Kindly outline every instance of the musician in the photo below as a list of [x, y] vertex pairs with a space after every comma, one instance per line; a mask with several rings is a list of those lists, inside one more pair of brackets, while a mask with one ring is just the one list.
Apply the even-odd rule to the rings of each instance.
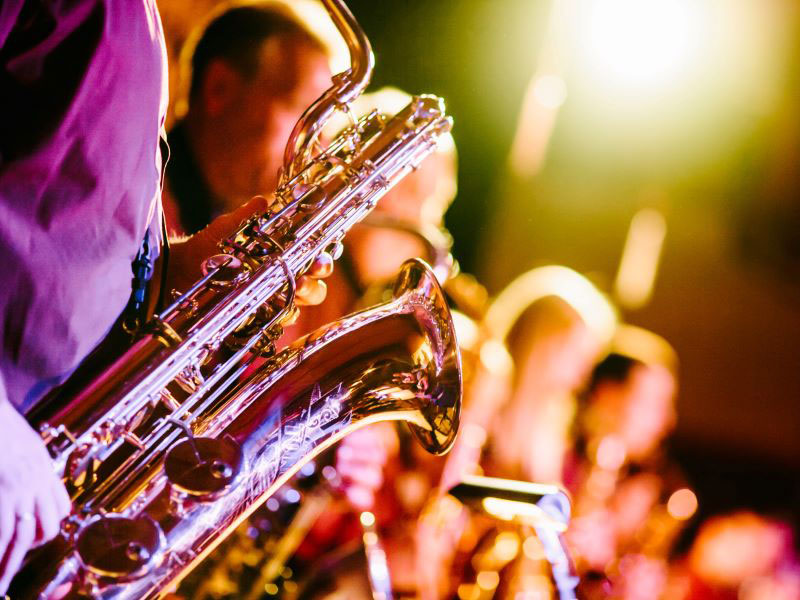
[[458, 541], [469, 539], [474, 547], [487, 525], [470, 518], [442, 494], [460, 481], [465, 474], [482, 473], [496, 477], [542, 482], [560, 482], [576, 394], [610, 341], [615, 325], [615, 313], [609, 302], [590, 281], [568, 268], [550, 265], [533, 269], [515, 279], [493, 301], [483, 322], [485, 335], [475, 376], [466, 384], [460, 435], [446, 461], [437, 486], [419, 520], [413, 543], [415, 552], [413, 571], [418, 592], [424, 598], [448, 597], [470, 568], [468, 555], [473, 548]]
[[[21, 415], [41, 401], [49, 390], [64, 380], [121, 319], [143, 319], [148, 291], [155, 302], [159, 287], [182, 289], [199, 274], [200, 257], [211, 255], [214, 244], [244, 218], [268, 206], [268, 200], [259, 197], [235, 212], [221, 217], [198, 235], [174, 247], [169, 265], [160, 267], [164, 278], [151, 276], [163, 242], [160, 205], [161, 147], [167, 102], [166, 57], [160, 20], [154, 1], [88, 0], [57, 5], [29, 0], [5, 0], [0, 6], [0, 187], [0, 339], [0, 440], [0, 593], [4, 592], [29, 547], [53, 537], [70, 509], [69, 500], [38, 435]], [[300, 284], [303, 300], [318, 303], [325, 295], [324, 283], [308, 277]], [[319, 263], [315, 276], [328, 270]]]
[[583, 577], [580, 589], [587, 598], [604, 597], [611, 588], [617, 596], [632, 599], [648, 595], [657, 596], [666, 583], [668, 552], [687, 515], [675, 518], [665, 508], [672, 494], [686, 485], [682, 474], [668, 459], [663, 444], [676, 422], [674, 402], [677, 386], [677, 359], [673, 350], [663, 338], [643, 329], [625, 325], [617, 331], [611, 353], [595, 367], [576, 421], [577, 440], [566, 461], [565, 482], [573, 493], [573, 520], [567, 534], [579, 571]]
[[212, 16], [195, 41], [191, 38], [182, 51], [182, 74], [188, 81], [188, 110], [167, 135], [172, 155], [166, 169], [164, 205], [170, 236], [191, 234], [203, 228], [215, 217], [238, 207], [254, 195], [275, 189], [287, 139], [301, 115], [331, 84], [330, 62], [334, 51], [319, 33], [292, 11], [290, 5], [279, 2], [225, 5]]
[[731, 513], [713, 516], [703, 522], [686, 556], [671, 565], [668, 598], [672, 600], [800, 600], [800, 556], [797, 551], [796, 534], [788, 520], [744, 510], [738, 510]]

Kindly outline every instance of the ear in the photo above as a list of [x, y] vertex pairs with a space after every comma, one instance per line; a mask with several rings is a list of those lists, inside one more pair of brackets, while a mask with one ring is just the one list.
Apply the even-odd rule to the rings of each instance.
[[241, 89], [244, 84], [244, 77], [223, 60], [219, 59], [214, 59], [208, 64], [200, 91], [202, 105], [205, 113], [209, 116], [215, 117], [226, 110], [234, 101], [237, 96], [241, 93]]

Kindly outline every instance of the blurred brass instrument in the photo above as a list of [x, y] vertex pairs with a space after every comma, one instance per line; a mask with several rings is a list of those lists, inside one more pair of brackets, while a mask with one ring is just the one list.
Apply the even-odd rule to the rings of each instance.
[[[557, 486], [477, 476], [466, 476], [461, 482], [449, 490], [449, 494], [468, 507], [509, 525], [490, 537], [488, 544], [484, 543], [472, 557], [471, 564], [477, 575], [475, 584], [461, 583], [458, 592], [459, 598], [473, 598], [477, 600], [489, 600], [495, 596], [501, 581], [500, 572], [521, 555], [531, 558], [535, 548], [543, 554], [534, 558], [545, 558], [549, 564], [559, 600], [575, 600], [575, 590], [578, 580], [562, 534], [569, 524], [570, 502], [566, 492]], [[550, 585], [547, 577], [526, 577], [516, 574], [501, 592], [503, 598], [532, 597], [548, 597]]]
[[[77, 395], [58, 405], [51, 403], [28, 417], [42, 436], [70, 492], [75, 509], [55, 540], [30, 553], [11, 587], [10, 598], [156, 598], [174, 585], [307, 461], [354, 429], [380, 420], [405, 420], [428, 451], [441, 454], [450, 448], [458, 426], [461, 388], [460, 360], [449, 312], [436, 278], [421, 261], [406, 263], [398, 276], [392, 301], [325, 326], [276, 354], [271, 341], [280, 335], [281, 324], [294, 313], [295, 281], [323, 251], [338, 252], [343, 235], [372, 209], [379, 198], [433, 150], [439, 136], [452, 127], [439, 98], [421, 95], [390, 120], [373, 112], [355, 123], [328, 146], [315, 152], [323, 123], [335, 110], [344, 109], [367, 85], [374, 64], [369, 42], [342, 0], [325, 0], [326, 9], [350, 48], [352, 69], [334, 76], [333, 86], [301, 117], [288, 143], [280, 185], [271, 211], [251, 218], [220, 245], [221, 253], [204, 261], [202, 278], [151, 321], [128, 351]], [[257, 355], [269, 358], [263, 368], [247, 371]]]

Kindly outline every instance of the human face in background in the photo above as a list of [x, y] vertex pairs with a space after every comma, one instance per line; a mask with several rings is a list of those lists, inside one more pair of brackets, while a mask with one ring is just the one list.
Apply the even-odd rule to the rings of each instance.
[[655, 365], [634, 367], [626, 381], [621, 383], [607, 383], [599, 386], [592, 401], [593, 410], [604, 433], [617, 435], [625, 445], [628, 456], [635, 460], [643, 458], [653, 451], [673, 427], [675, 422], [675, 414], [673, 400], [675, 393], [675, 381], [668, 369]]
[[274, 38], [264, 43], [260, 53], [260, 69], [254, 78], [243, 82], [233, 102], [228, 105], [220, 120], [224, 122], [227, 141], [225, 148], [231, 195], [244, 200], [255, 194], [267, 194], [276, 189], [278, 170], [282, 164], [284, 149], [294, 126], [303, 113], [330, 85], [331, 75], [326, 54], [303, 39], [291, 38]]

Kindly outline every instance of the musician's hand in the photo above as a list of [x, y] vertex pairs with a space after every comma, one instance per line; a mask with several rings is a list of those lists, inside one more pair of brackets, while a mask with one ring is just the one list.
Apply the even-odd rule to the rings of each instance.
[[344, 438], [337, 450], [335, 467], [343, 481], [342, 490], [349, 501], [357, 510], [368, 510], [373, 507], [375, 495], [383, 483], [383, 469], [389, 457], [396, 452], [399, 444], [396, 433], [391, 423], [377, 423], [356, 431]]
[[33, 546], [53, 538], [59, 532], [60, 522], [70, 513], [70, 500], [61, 481], [54, 473], [51, 459], [39, 436], [9, 402], [0, 386], [0, 437], [3, 441], [3, 449], [0, 453], [0, 594], [4, 594], [27, 551]]
[[[257, 213], [264, 213], [269, 207], [270, 201], [262, 196], [257, 196], [235, 210], [220, 216], [199, 232], [184, 240], [172, 244], [168, 276], [168, 289], [187, 290], [196, 280], [202, 276], [201, 267], [203, 260], [219, 252], [217, 246], [220, 241], [231, 234], [247, 219]], [[306, 274], [297, 279], [297, 303], [301, 305], [316, 305], [324, 301], [327, 290], [325, 282], [319, 280], [330, 275], [333, 269], [333, 258], [324, 252], [314, 263]]]

